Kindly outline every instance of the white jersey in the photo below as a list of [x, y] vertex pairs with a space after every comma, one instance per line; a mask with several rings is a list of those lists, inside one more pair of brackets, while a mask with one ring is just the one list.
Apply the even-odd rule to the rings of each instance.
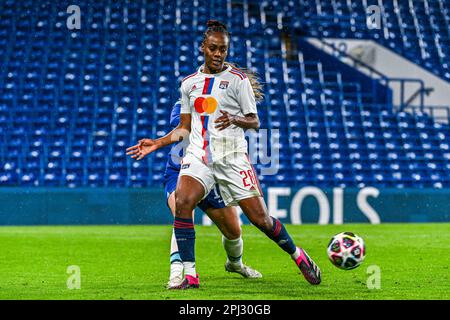
[[213, 122], [222, 115], [221, 109], [233, 115], [243, 116], [250, 113], [257, 114], [255, 98], [251, 84], [247, 76], [241, 71], [230, 66], [220, 73], [212, 74], [202, 73], [203, 65], [195, 73], [183, 79], [181, 86], [181, 114], [190, 113], [192, 118], [189, 145], [186, 151], [201, 159], [207, 164], [218, 160], [231, 153], [238, 152], [247, 152], [247, 143], [243, 129], [233, 124], [221, 131], [214, 127], [218, 124]]

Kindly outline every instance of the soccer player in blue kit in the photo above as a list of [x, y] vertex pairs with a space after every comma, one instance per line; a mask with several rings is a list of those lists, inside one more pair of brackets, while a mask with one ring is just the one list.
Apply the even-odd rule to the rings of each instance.
[[[242, 263], [243, 245], [243, 241], [241, 235], [241, 229], [237, 210], [233, 207], [226, 207], [224, 202], [220, 195], [218, 188], [214, 188], [205, 199], [198, 203], [198, 207], [209, 216], [209, 217], [217, 226], [222, 234], [222, 242], [227, 255], [227, 260], [225, 264], [225, 269], [229, 272], [235, 272], [240, 274], [246, 278], [260, 278], [261, 274], [257, 271]], [[164, 185], [167, 203], [174, 217], [175, 215], [175, 191], [177, 182], [181, 167], [180, 163], [184, 153], [185, 142], [180, 142], [171, 148], [167, 162], [164, 177]], [[184, 267], [179, 255], [178, 248], [174, 233], [172, 235], [170, 253], [170, 275], [167, 287], [171, 289], [177, 288], [182, 284]], [[170, 118], [170, 125], [172, 129], [177, 127], [179, 123], [181, 103], [178, 102], [173, 106]], [[179, 227], [184, 227], [180, 223]]]

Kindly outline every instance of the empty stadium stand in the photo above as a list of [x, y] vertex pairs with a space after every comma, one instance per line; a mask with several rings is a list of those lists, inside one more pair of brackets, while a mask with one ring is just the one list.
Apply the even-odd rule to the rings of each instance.
[[135, 187], [158, 186], [162, 180], [167, 154], [167, 148], [139, 162], [126, 157], [124, 149], [143, 137], [159, 137], [168, 132], [170, 109], [178, 97], [179, 80], [203, 63], [199, 48], [207, 19], [216, 18], [227, 23], [232, 35], [229, 60], [257, 72], [265, 86], [265, 99], [258, 108], [262, 128], [279, 129], [270, 133], [279, 138], [280, 162], [277, 175], [259, 175], [262, 185], [305, 185], [353, 187], [373, 186], [402, 188], [413, 187], [445, 188], [450, 186], [450, 125], [437, 122], [423, 110], [399, 111], [392, 104], [389, 89], [331, 56], [316, 51], [301, 39], [302, 35], [321, 37], [351, 37], [375, 40], [430, 70], [444, 79], [449, 80], [449, 10], [447, 2], [438, 0], [419, 1], [383, 1], [386, 16], [383, 29], [370, 32], [365, 27], [365, 1], [311, 0], [263, 2], [250, 1], [86, 1], [76, 1], [81, 10], [82, 22], [80, 30], [69, 30], [66, 25], [68, 2], [51, 1], [5, 0], [0, 2], [0, 95], [0, 182], [2, 186]]
[[[386, 1], [368, 0], [301, 0], [299, 1], [281, 1], [279, 5], [285, 6], [283, 12], [284, 24], [299, 32], [315, 37], [328, 38], [344, 38], [369, 39], [380, 43], [448, 81], [450, 80], [450, 9], [449, 2], [444, 0], [424, 0], [420, 1], [406, 0], [390, 0]], [[367, 29], [366, 24], [367, 8], [371, 5], [380, 5], [381, 25], [379, 29]]]

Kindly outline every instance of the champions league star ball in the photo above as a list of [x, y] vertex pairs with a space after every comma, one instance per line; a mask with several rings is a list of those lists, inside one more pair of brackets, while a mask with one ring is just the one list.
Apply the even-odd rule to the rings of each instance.
[[357, 235], [351, 232], [343, 232], [334, 236], [331, 240], [328, 246], [327, 251], [328, 256], [331, 262], [337, 267], [341, 269], [348, 270], [353, 269], [359, 266], [364, 260], [366, 251], [363, 239]]

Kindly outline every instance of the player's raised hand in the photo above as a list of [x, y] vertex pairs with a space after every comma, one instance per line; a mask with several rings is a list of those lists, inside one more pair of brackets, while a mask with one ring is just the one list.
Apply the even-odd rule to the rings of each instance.
[[222, 114], [222, 115], [214, 121], [219, 124], [214, 127], [216, 128], [220, 131], [228, 127], [232, 124], [233, 124], [234, 116], [229, 113], [228, 112], [223, 110], [219, 110]]
[[141, 139], [137, 144], [133, 146], [126, 149], [126, 154], [137, 160], [142, 160], [145, 156], [158, 149], [158, 147], [154, 139]]

